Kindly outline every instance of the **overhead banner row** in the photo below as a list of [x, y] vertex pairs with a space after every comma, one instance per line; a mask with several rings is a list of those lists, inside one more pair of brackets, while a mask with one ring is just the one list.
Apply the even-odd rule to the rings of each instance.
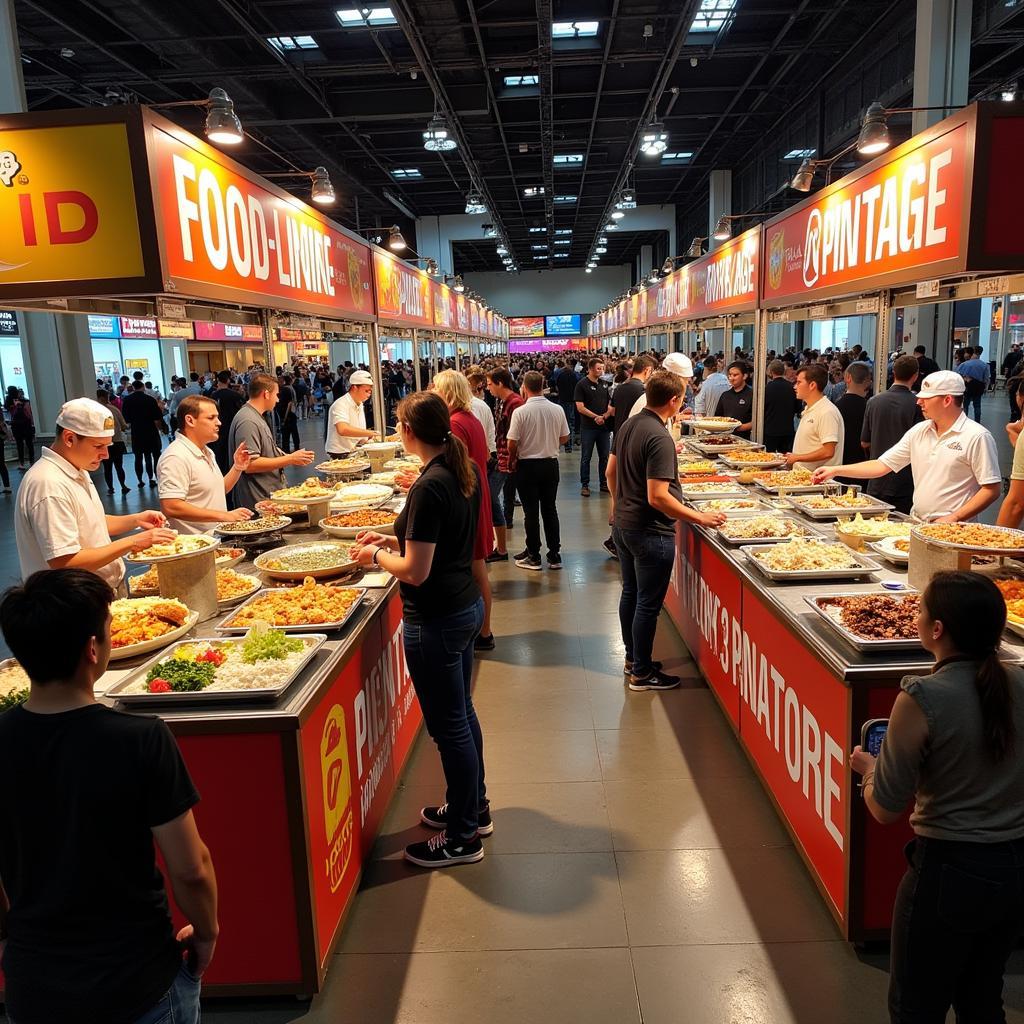
[[825, 188], [786, 212], [722, 244], [719, 248], [603, 311], [590, 321], [590, 334], [601, 336], [663, 325], [873, 293], [926, 280], [1015, 271], [1024, 267], [1024, 206], [1019, 199], [1017, 158], [1024, 145], [1024, 104], [991, 102], [971, 105]]
[[0, 116], [0, 306], [36, 300], [160, 297], [283, 311], [325, 318], [441, 331], [497, 341], [509, 337], [505, 318], [355, 234], [147, 108], [114, 107]]

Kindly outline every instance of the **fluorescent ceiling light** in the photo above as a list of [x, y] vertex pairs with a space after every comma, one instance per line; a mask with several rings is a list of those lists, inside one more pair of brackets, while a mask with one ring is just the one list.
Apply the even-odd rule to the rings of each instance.
[[532, 86], [539, 86], [539, 75], [535, 74], [526, 74], [524, 75], [506, 75], [503, 80], [506, 87], [512, 88]]
[[556, 239], [554, 243], [557, 246], [570, 246], [572, 243], [570, 239]]
[[556, 229], [554, 233], [557, 236], [568, 236], [572, 234], [572, 229], [568, 228], [564, 228], [560, 229]]
[[529, 228], [529, 233], [544, 233], [547, 229], [544, 227], [535, 226]]
[[694, 18], [689, 31], [696, 33], [711, 32], [717, 32], [727, 25], [737, 4], [737, 0], [702, 0], [700, 7]]
[[803, 149], [793, 149], [786, 153], [782, 158], [784, 160], [790, 160], [805, 159], [813, 157], [817, 150], [813, 148], [805, 148]]
[[422, 172], [416, 168], [395, 168], [390, 171], [393, 178], [400, 180], [418, 179], [423, 177]]
[[607, 246], [597, 246], [594, 251], [598, 254], [603, 254], [607, 252]]
[[525, 198], [532, 198], [541, 196], [545, 194], [545, 190], [544, 186], [528, 186], [523, 188], [523, 194]]
[[570, 254], [565, 252], [559, 252], [553, 254], [553, 258], [568, 258]]
[[611, 219], [616, 220], [616, 221], [624, 218], [625, 214], [623, 210], [617, 208], [612, 211], [610, 215]]
[[311, 35], [301, 35], [297, 36], [289, 36], [267, 37], [267, 41], [277, 49], [281, 51], [304, 50], [310, 50], [317, 49], [318, 45], [315, 40]]
[[559, 194], [554, 197], [554, 202], [563, 204], [568, 203], [575, 203], [578, 199], [578, 195], [563, 194]]
[[397, 25], [398, 23], [390, 7], [377, 7], [375, 8], [347, 9], [336, 10], [336, 17], [344, 27], [374, 27], [388, 25]]
[[532, 260], [538, 261], [542, 261], [547, 260], [550, 258], [546, 255], [534, 255]]
[[553, 22], [552, 27], [552, 37], [556, 39], [563, 38], [580, 38], [597, 37], [599, 26], [599, 21], [573, 21], [571, 22]]
[[531, 250], [536, 251], [545, 251], [549, 248], [547, 244], [534, 244], [530, 246]]
[[579, 153], [573, 153], [569, 154], [554, 154], [553, 161], [554, 166], [563, 166], [582, 165], [583, 161], [583, 154]]
[[687, 151], [677, 151], [675, 152], [664, 152], [661, 157], [661, 164], [682, 163], [688, 162], [692, 157], [694, 153]]

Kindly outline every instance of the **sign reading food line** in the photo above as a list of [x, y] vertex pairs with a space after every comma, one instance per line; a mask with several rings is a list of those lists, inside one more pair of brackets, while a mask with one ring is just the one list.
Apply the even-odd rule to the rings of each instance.
[[151, 157], [156, 166], [156, 208], [163, 235], [168, 282], [176, 292], [214, 298], [249, 300], [264, 306], [271, 295], [284, 308], [368, 318], [373, 312], [369, 247], [335, 229], [331, 222], [297, 200], [272, 193], [237, 165], [218, 162], [202, 149], [154, 127]]

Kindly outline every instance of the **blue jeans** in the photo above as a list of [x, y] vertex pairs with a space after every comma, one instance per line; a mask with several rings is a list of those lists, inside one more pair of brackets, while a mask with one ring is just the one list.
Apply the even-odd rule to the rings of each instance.
[[403, 622], [403, 638], [407, 664], [429, 734], [438, 748], [446, 781], [447, 827], [451, 838], [472, 838], [477, 832], [479, 811], [486, 807], [482, 734], [472, 701], [471, 686], [475, 639], [483, 622], [483, 600], [479, 597], [474, 604], [462, 610], [425, 623]]
[[675, 557], [675, 534], [661, 534], [645, 530], [624, 530], [613, 526], [612, 535], [619, 557], [622, 579], [622, 590], [619, 603], [619, 618], [626, 660], [633, 663], [632, 674], [639, 677], [649, 675], [652, 670], [653, 646], [659, 614], [667, 592]]
[[488, 472], [488, 481], [491, 499], [491, 516], [492, 526], [499, 527], [506, 527], [506, 520], [503, 500], [506, 480], [508, 474], [495, 469]]
[[565, 414], [569, 429], [569, 438], [566, 446], [568, 450], [571, 450], [574, 437], [577, 435], [579, 430], [578, 415], [574, 401], [560, 401], [559, 403]]
[[606, 486], [606, 471], [610, 449], [611, 434], [608, 430], [602, 429], [594, 430], [584, 427], [581, 432], [581, 447], [580, 476], [582, 486], [589, 486], [591, 459], [595, 446], [599, 456], [598, 482], [601, 487]]
[[981, 409], [982, 399], [984, 395], [984, 391], [973, 395], [967, 395], [965, 398], [964, 409], [969, 412], [972, 404], [974, 408], [973, 417], [977, 423], [981, 423]]
[[[132, 1024], [200, 1024], [200, 998], [201, 982], [189, 972], [183, 961], [182, 965], [170, 988], [157, 1004], [134, 1020]], [[15, 1024], [14, 1018], [7, 1017], [9, 1024]]]

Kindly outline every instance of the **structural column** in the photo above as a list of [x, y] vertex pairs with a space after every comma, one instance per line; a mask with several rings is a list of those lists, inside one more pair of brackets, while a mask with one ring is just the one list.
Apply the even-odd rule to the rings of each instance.
[[721, 243], [714, 239], [714, 229], [720, 217], [732, 214], [732, 170], [719, 169], [711, 172], [709, 179], [709, 196], [708, 247], [709, 252], [717, 248]]
[[[918, 0], [915, 49], [913, 107], [958, 107], [966, 104], [969, 97], [969, 72], [972, 19], [972, 0]], [[924, 345], [927, 353], [945, 367], [951, 366], [950, 346], [953, 303], [942, 303], [906, 309], [904, 335], [910, 334], [910, 353], [916, 345]], [[914, 112], [912, 126], [915, 134], [943, 119], [948, 113], [942, 110], [922, 110]]]

